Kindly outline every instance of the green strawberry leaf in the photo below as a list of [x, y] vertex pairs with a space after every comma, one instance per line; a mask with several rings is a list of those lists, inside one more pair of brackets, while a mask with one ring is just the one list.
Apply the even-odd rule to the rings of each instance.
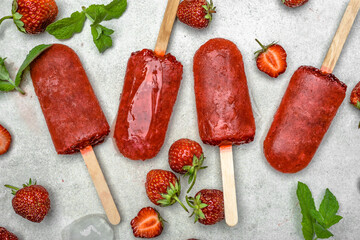
[[316, 233], [317, 238], [324, 239], [328, 238], [333, 236], [333, 234], [325, 228], [318, 223], [316, 221], [314, 224], [315, 235]]
[[112, 46], [112, 40], [110, 36], [114, 31], [103, 26], [99, 24], [92, 24], [91, 27], [91, 31], [93, 38], [93, 40], [100, 53], [104, 52], [104, 51]]
[[357, 101], [356, 107], [359, 109], [360, 109], [360, 101]]
[[20, 31], [26, 33], [26, 31], [24, 27], [24, 23], [21, 20], [21, 19], [23, 15], [19, 14], [21, 13], [16, 12], [14, 13], [13, 14], [13, 20], [15, 24], [19, 30]]
[[35, 47], [29, 52], [24, 61], [20, 67], [16, 76], [15, 81], [15, 86], [18, 87], [20, 83], [24, 72], [29, 66], [31, 62], [35, 59], [45, 50], [51, 46], [52, 46], [52, 44], [44, 45], [46, 44], [42, 44]]
[[86, 19], [85, 17], [85, 13], [83, 12], [73, 12], [69, 18], [64, 18], [53, 23], [49, 25], [46, 29], [46, 31], [50, 34], [54, 36], [58, 39], [68, 39], [72, 37], [75, 33], [80, 33], [82, 30]]
[[319, 213], [323, 216], [324, 220], [324, 225], [322, 225], [326, 228], [328, 228], [340, 221], [343, 217], [336, 215], [336, 214], [339, 208], [339, 204], [335, 196], [331, 193], [329, 189], [326, 189], [326, 192], [319, 209]]
[[105, 19], [107, 21], [113, 19], [118, 19], [125, 11], [127, 7], [127, 0], [113, 0], [112, 2], [105, 6], [104, 7], [107, 12], [107, 15]]
[[310, 211], [312, 210], [316, 210], [313, 197], [307, 185], [301, 182], [298, 182], [297, 192], [297, 195], [301, 209], [302, 217], [303, 215], [302, 222], [302, 230], [305, 240], [312, 240], [314, 235], [314, 222], [315, 222], [311, 215]]

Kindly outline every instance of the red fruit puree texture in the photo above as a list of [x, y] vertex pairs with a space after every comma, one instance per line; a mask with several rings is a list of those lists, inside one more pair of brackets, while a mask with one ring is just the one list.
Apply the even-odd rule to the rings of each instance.
[[276, 113], [272, 124], [264, 142], [264, 154], [271, 166], [280, 171], [286, 173], [294, 173], [300, 171], [308, 165], [320, 144], [345, 96], [347, 86], [338, 80], [334, 75], [322, 73], [320, 70], [313, 67], [302, 66], [293, 75], [279, 107]]
[[104, 141], [104, 139], [109, 132], [109, 126], [99, 104], [82, 65], [76, 53], [70, 48], [64, 45], [58, 44], [54, 44], [40, 55], [31, 65], [31, 75], [36, 94], [37, 95], [56, 150], [60, 154], [70, 154], [78, 151], [90, 145], [95, 145]]
[[243, 144], [253, 141], [255, 133], [255, 125], [243, 62], [241, 53], [235, 44], [230, 41], [225, 39], [218, 38], [210, 40], [200, 47], [195, 54], [193, 67], [195, 84], [195, 92], [199, 131], [202, 141], [207, 144], [214, 145]]
[[144, 50], [132, 53], [127, 66], [126, 74], [117, 117], [114, 136], [119, 151], [126, 157], [133, 160], [145, 160], [155, 157], [163, 145], [168, 125], [176, 99], [182, 77], [183, 67], [181, 63], [177, 61], [175, 57], [170, 54], [163, 56], [157, 56], [152, 50], [144, 49]]

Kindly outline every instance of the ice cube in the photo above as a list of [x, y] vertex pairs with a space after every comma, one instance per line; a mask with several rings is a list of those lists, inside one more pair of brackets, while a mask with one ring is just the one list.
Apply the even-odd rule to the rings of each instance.
[[69, 225], [64, 228], [62, 232], [62, 239], [65, 240], [114, 240], [114, 232], [112, 226], [107, 221], [105, 215], [97, 214], [92, 214], [80, 218], [76, 220]]

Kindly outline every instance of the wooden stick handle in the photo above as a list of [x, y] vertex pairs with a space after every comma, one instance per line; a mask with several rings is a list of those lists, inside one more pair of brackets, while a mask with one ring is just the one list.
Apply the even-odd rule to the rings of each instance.
[[161, 26], [159, 32], [155, 48], [155, 53], [160, 56], [164, 56], [166, 52], [172, 29], [175, 19], [178, 7], [180, 0], [168, 0], [167, 6], [165, 12]]
[[337, 30], [327, 54], [322, 65], [321, 69], [323, 72], [332, 73], [335, 66], [341, 53], [343, 47], [349, 34], [360, 7], [360, 0], [350, 0], [344, 15]]
[[102, 204], [107, 216], [110, 223], [114, 225], [119, 224], [120, 220], [120, 215], [114, 201], [106, 181], [103, 174], [96, 157], [94, 152], [91, 146], [89, 146], [84, 149], [80, 151], [87, 167], [92, 180]]
[[225, 146], [220, 146], [221, 167], [222, 175], [223, 189], [224, 197], [225, 219], [226, 223], [230, 226], [235, 226], [238, 222], [238, 215], [237, 206], [236, 193], [234, 173], [232, 147], [230, 144]]

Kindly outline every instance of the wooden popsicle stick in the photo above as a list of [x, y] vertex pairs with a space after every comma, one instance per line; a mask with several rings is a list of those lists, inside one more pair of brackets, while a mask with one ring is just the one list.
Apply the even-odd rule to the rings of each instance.
[[165, 55], [168, 44], [173, 26], [175, 19], [178, 7], [180, 0], [168, 0], [167, 6], [165, 12], [161, 26], [159, 32], [155, 48], [155, 53], [160, 56], [164, 56]]
[[89, 146], [84, 149], [80, 151], [87, 167], [92, 180], [102, 204], [107, 216], [110, 223], [114, 225], [119, 224], [120, 220], [120, 215], [114, 201], [110, 191], [99, 164], [94, 152], [92, 146]]
[[221, 169], [222, 173], [223, 191], [224, 197], [225, 219], [226, 223], [230, 226], [235, 226], [238, 222], [238, 215], [237, 206], [236, 193], [235, 182], [234, 171], [233, 160], [232, 145], [225, 145], [220, 147]]
[[350, 0], [350, 1], [347, 7], [344, 15], [337, 30], [327, 54], [322, 65], [321, 70], [327, 73], [332, 73], [334, 69], [342, 50], [355, 19], [360, 8], [360, 0]]

